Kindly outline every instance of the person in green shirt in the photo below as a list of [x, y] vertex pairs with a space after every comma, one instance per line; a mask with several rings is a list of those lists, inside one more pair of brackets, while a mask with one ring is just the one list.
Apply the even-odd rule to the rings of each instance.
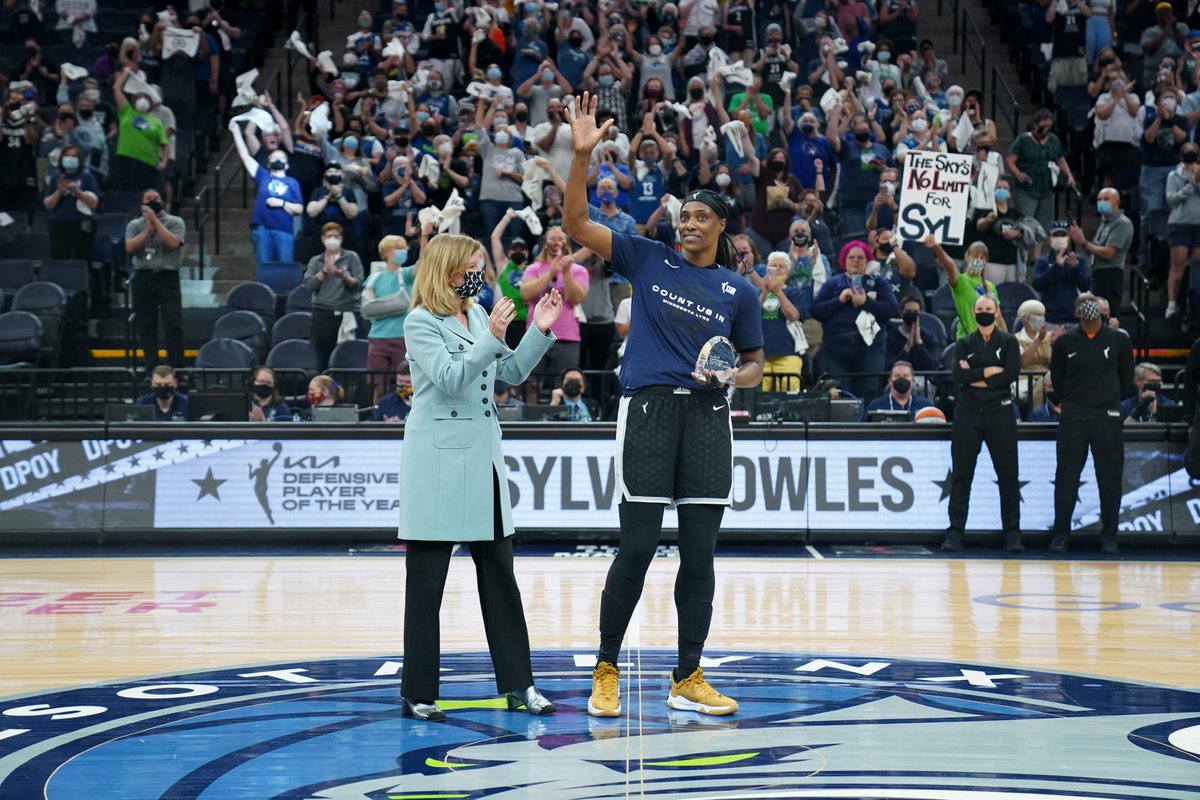
[[374, 387], [374, 402], [378, 403], [385, 391], [388, 378], [405, 362], [407, 353], [404, 335], [404, 324], [414, 283], [416, 265], [408, 265], [409, 257], [407, 241], [401, 236], [389, 235], [382, 238], [378, 247], [382, 262], [375, 262], [363, 288], [361, 310], [362, 316], [371, 322], [368, 338], [367, 369]]
[[529, 248], [527, 243], [522, 237], [513, 238], [505, 249], [503, 238], [510, 220], [516, 217], [518, 212], [509, 208], [496, 226], [491, 235], [492, 258], [497, 274], [497, 283], [503, 296], [513, 301], [515, 316], [506, 333], [506, 341], [510, 348], [515, 349], [524, 334], [523, 326], [518, 324], [527, 321], [528, 305], [521, 299], [520, 292], [522, 279], [529, 262]]
[[122, 188], [139, 192], [151, 189], [161, 192], [163, 188], [163, 176], [169, 160], [168, 137], [161, 121], [150, 113], [156, 102], [161, 104], [161, 98], [154, 95], [152, 89], [137, 91], [131, 103], [125, 92], [126, 83], [134, 74], [128, 66], [118, 74], [114, 83], [114, 98], [118, 116], [117, 157]]
[[996, 326], [1001, 330], [1007, 332], [1005, 321], [1000, 312], [999, 295], [996, 285], [983, 277], [984, 268], [988, 261], [987, 245], [977, 241], [967, 247], [964, 259], [964, 269], [960, 271], [954, 261], [944, 250], [932, 235], [927, 235], [923, 243], [934, 252], [939, 267], [945, 272], [957, 312], [956, 338], [962, 339], [974, 332], [977, 327], [974, 315], [974, 306], [980, 296], [989, 296], [996, 302], [997, 310]]
[[747, 110], [750, 115], [752, 128], [763, 136], [767, 136], [769, 132], [769, 123], [774, 110], [774, 101], [770, 95], [762, 93], [762, 74], [756, 70], [753, 74], [753, 84], [743, 92], [734, 95], [729, 99], [728, 106], [729, 115], [734, 118], [743, 110]]

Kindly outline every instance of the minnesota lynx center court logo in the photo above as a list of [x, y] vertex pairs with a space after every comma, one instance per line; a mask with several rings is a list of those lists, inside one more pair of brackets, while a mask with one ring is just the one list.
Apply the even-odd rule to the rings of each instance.
[[538, 686], [558, 704], [559, 713], [548, 718], [507, 711], [497, 695], [486, 653], [444, 656], [442, 703], [450, 719], [442, 725], [403, 718], [399, 696], [400, 659], [339, 659], [163, 676], [0, 700], [0, 799], [151, 800], [155, 798], [345, 800], [488, 798], [889, 798], [1002, 800], [1200, 798], [1200, 692], [1098, 678], [985, 665], [875, 658], [749, 653], [718, 654], [704, 661], [714, 684], [739, 700], [742, 709], [734, 716], [717, 718], [670, 710], [665, 703], [673, 652], [638, 653], [622, 668], [623, 719], [594, 719], [585, 714], [593, 655], [566, 652], [534, 653]]

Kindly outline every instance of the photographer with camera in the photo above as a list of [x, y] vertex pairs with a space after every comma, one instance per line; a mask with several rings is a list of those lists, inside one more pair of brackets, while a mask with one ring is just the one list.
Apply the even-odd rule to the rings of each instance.
[[1120, 412], [1125, 424], [1156, 422], [1159, 409], [1174, 406], [1176, 402], [1162, 393], [1162, 373], [1158, 366], [1149, 362], [1141, 362], [1134, 369], [1134, 385], [1136, 389], [1135, 395], [1123, 400], [1120, 405]]

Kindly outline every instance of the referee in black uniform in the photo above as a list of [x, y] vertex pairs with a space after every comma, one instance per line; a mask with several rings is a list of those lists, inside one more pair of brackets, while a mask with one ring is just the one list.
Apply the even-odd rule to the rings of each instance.
[[1051, 379], [1061, 398], [1062, 411], [1057, 434], [1057, 464], [1054, 495], [1055, 511], [1053, 534], [1049, 548], [1050, 553], [1066, 553], [1081, 474], [1090, 447], [1094, 462], [1101, 512], [1101, 550], [1106, 556], [1119, 554], [1116, 533], [1121, 496], [1124, 457], [1123, 440], [1123, 422], [1119, 407], [1122, 398], [1132, 393], [1134, 364], [1130, 339], [1127, 335], [1102, 324], [1100, 303], [1091, 293], [1080, 295], [1075, 301], [1075, 315], [1080, 321], [1079, 325], [1060, 336], [1053, 346], [1050, 365]]
[[950, 552], [961, 551], [963, 532], [968, 518], [971, 487], [981, 446], [986, 443], [998, 479], [1005, 550], [1015, 553], [1023, 552], [1020, 534], [1020, 500], [1018, 476], [1017, 429], [1010, 386], [1019, 377], [1020, 347], [1014, 336], [996, 328], [998, 305], [990, 295], [980, 295], [973, 309], [978, 330], [956, 342], [953, 373], [958, 388], [951, 443], [952, 479], [949, 503], [949, 526], [941, 550]]

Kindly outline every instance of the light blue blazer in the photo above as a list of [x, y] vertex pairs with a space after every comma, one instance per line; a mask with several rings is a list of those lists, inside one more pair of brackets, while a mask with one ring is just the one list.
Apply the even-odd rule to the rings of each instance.
[[410, 312], [403, 326], [414, 391], [411, 412], [406, 419], [400, 476], [400, 539], [459, 542], [492, 540], [494, 533], [493, 473], [500, 478], [500, 509], [505, 537], [515, 532], [501, 445], [501, 432], [493, 396], [493, 382], [497, 377], [513, 385], [524, 382], [556, 339], [552, 332], [542, 333], [532, 324], [515, 351], [490, 333], [487, 313], [477, 304], [468, 311], [469, 331], [454, 316], [438, 317], [422, 307]]

